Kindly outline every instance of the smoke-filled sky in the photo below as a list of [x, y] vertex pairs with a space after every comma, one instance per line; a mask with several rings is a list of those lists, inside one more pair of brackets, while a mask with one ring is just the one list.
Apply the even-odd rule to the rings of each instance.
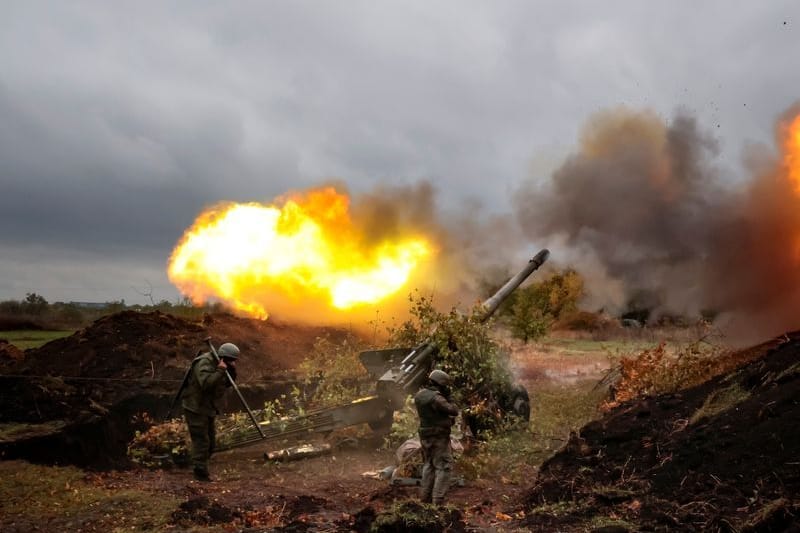
[[[602, 114], [626, 105], [641, 123], [628, 140], [646, 150], [666, 134], [679, 160], [698, 165], [679, 174], [696, 180], [692, 197], [676, 208], [686, 227], [628, 226], [637, 216], [628, 207], [675, 215], [675, 208], [655, 203], [632, 206], [614, 180], [582, 184], [600, 192], [598, 200], [617, 199], [615, 205], [588, 205], [584, 217], [611, 216], [622, 232], [649, 232], [648, 244], [672, 255], [706, 253], [707, 248], [680, 236], [699, 229], [691, 215], [704, 210], [714, 189], [748, 182], [754, 173], [742, 160], [754, 144], [774, 146], [776, 120], [800, 97], [800, 4], [784, 2], [435, 2], [53, 2], [8, 1], [0, 9], [0, 299], [20, 298], [32, 290], [51, 300], [145, 302], [179, 297], [166, 278], [166, 263], [172, 248], [203, 208], [219, 201], [268, 201], [289, 191], [336, 180], [356, 196], [389, 187], [433, 187], [432, 204], [448, 226], [463, 226], [465, 244], [488, 227], [503, 234], [483, 240], [503, 245], [498, 255], [518, 262], [544, 245], [555, 246], [553, 259], [598, 257], [598, 238], [575, 238], [586, 221], [551, 212], [539, 220], [536, 212], [554, 209], [534, 191], [571, 181], [582, 183], [582, 139]], [[614, 283], [625, 283], [618, 249], [595, 269], [614, 279], [594, 296], [616, 302]], [[502, 237], [520, 233], [527, 239], [514, 245]]]
[[525, 234], [559, 244], [588, 282], [589, 303], [613, 311], [650, 308], [658, 315], [666, 312], [697, 317], [704, 309], [722, 314], [717, 324], [741, 338], [751, 339], [800, 327], [800, 102], [789, 108], [775, 124], [773, 146], [755, 144], [749, 148], [746, 181], [738, 184], [726, 183], [725, 175], [712, 165], [720, 149], [714, 137], [702, 131], [694, 117], [681, 112], [665, 123], [657, 114], [622, 107], [594, 114], [582, 132], [579, 146], [547, 180], [526, 182], [514, 199], [517, 216]]

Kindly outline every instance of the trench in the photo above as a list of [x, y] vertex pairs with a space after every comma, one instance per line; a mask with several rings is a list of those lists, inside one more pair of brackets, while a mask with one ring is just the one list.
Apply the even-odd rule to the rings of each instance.
[[[123, 469], [131, 466], [127, 456], [127, 447], [137, 431], [146, 429], [150, 424], [141, 420], [141, 413], [148, 413], [151, 420], [163, 420], [174, 396], [174, 391], [149, 391], [133, 393], [106, 407], [107, 411], [103, 414], [82, 412], [76, 417], [76, 411], [67, 407], [60, 417], [46, 420], [17, 420], [13, 422], [28, 429], [17, 437], [0, 439], [0, 460], [20, 459], [39, 464], [54, 465], [72, 465], [91, 470]], [[276, 381], [264, 385], [244, 386], [240, 388], [248, 404], [253, 408], [261, 407], [265, 401], [277, 398], [282, 394], [288, 394], [296, 383], [292, 381]], [[234, 394], [228, 394], [221, 406], [223, 413], [241, 410], [241, 406]], [[172, 416], [180, 415], [179, 410]], [[43, 430], [36, 431], [37, 426]], [[70, 420], [70, 415], [76, 418]]]

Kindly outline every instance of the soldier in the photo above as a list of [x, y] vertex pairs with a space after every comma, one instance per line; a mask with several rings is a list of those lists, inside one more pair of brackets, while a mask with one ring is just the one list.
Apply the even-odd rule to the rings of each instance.
[[194, 477], [200, 481], [211, 481], [208, 470], [208, 460], [214, 451], [215, 439], [215, 416], [220, 413], [216, 403], [223, 395], [225, 390], [230, 384], [225, 375], [226, 370], [234, 380], [236, 376], [235, 362], [240, 353], [238, 347], [230, 342], [221, 345], [217, 351], [220, 358], [218, 364], [210, 352], [203, 353], [194, 359], [182, 401], [182, 405], [192, 444], [191, 455]]
[[420, 496], [423, 503], [443, 504], [445, 494], [450, 487], [452, 463], [453, 462], [450, 441], [451, 428], [458, 413], [458, 408], [449, 401], [452, 378], [442, 370], [433, 370], [428, 377], [428, 384], [417, 393], [414, 398], [420, 421], [419, 433], [424, 462], [423, 466]]

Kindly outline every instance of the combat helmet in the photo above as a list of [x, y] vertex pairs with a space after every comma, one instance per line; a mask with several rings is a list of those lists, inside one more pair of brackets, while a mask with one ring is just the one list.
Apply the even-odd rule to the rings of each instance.
[[435, 384], [444, 387], [450, 387], [453, 382], [452, 378], [448, 374], [441, 370], [435, 369], [429, 374], [428, 379]]
[[220, 358], [225, 359], [229, 359], [234, 360], [238, 359], [240, 352], [239, 348], [235, 344], [231, 343], [224, 343], [218, 348], [217, 352]]

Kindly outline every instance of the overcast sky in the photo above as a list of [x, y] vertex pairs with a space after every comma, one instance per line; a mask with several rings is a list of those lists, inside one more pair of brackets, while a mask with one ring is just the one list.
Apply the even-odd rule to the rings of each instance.
[[463, 201], [480, 202], [485, 213], [511, 213], [511, 197], [525, 181], [544, 179], [575, 146], [581, 126], [592, 113], [620, 104], [652, 108], [669, 120], [677, 108], [689, 109], [720, 142], [719, 164], [730, 180], [741, 179], [741, 154], [747, 143], [771, 143], [775, 118], [800, 96], [800, 4], [795, 0], [760, 2], [471, 2], [350, 1], [346, 2], [26, 2], [4, 1], [0, 7], [0, 299], [20, 298], [32, 290], [51, 300], [147, 302], [142, 294], [151, 284], [156, 300], [179, 297], [166, 278], [165, 265], [173, 246], [203, 207], [220, 200], [267, 201], [284, 192], [337, 178], [357, 194], [381, 183], [410, 184], [429, 179], [438, 190], [441, 208], [456, 210]]

